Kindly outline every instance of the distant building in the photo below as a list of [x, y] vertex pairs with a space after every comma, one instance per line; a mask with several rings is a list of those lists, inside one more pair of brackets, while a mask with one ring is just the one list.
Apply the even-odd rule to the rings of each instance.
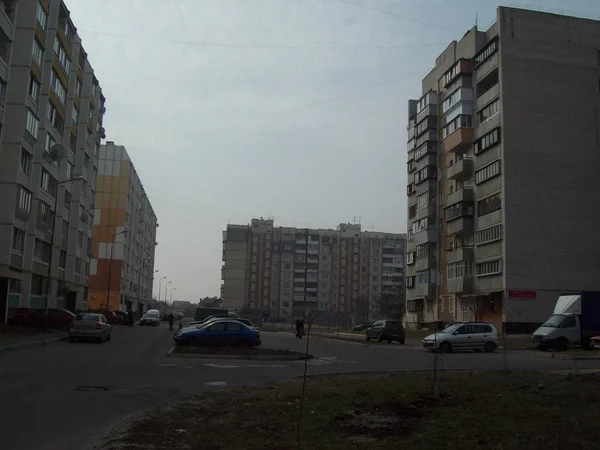
[[176, 300], [172, 302], [172, 308], [177, 309], [186, 309], [191, 307], [194, 306], [191, 302], [187, 301], [184, 301]]
[[223, 302], [221, 298], [215, 297], [207, 297], [201, 300], [200, 301], [200, 307], [215, 308], [219, 308], [221, 307]]
[[341, 224], [335, 229], [308, 229], [284, 227], [274, 227], [273, 220], [253, 219], [249, 225], [228, 225], [223, 235], [222, 291], [224, 308], [262, 310], [265, 318], [282, 319], [303, 315], [310, 311], [322, 311], [360, 314], [375, 317], [379, 312], [379, 300], [385, 295], [404, 294], [404, 266], [405, 234], [361, 231], [361, 224]]
[[144, 311], [149, 309], [152, 299], [155, 257], [156, 235], [158, 225], [156, 216], [133, 164], [125, 148], [109, 141], [100, 150], [96, 197], [96, 213], [94, 219], [92, 251], [94, 256], [90, 272], [90, 294], [88, 303], [89, 309], [104, 309], [125, 310], [130, 308], [134, 311]]

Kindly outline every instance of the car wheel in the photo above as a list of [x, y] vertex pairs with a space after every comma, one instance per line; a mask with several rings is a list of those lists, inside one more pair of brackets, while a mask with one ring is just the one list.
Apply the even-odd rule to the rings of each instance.
[[485, 343], [484, 347], [484, 351], [490, 353], [488, 352], [492, 352], [495, 350], [496, 346], [494, 342], [489, 341]]
[[251, 346], [251, 342], [248, 340], [242, 340], [238, 343], [239, 347], [246, 348], [250, 348]]
[[377, 341], [380, 342], [384, 341], [383, 340], [383, 339], [380, 333], [378, 333], [377, 337]]
[[75, 338], [73, 337], [68, 337], [68, 341], [71, 343], [74, 343], [75, 342]]
[[107, 335], [106, 341], [110, 341], [111, 339], [112, 332], [109, 332], [108, 337]]
[[393, 340], [389, 339], [388, 338], [387, 343], [392, 343], [392, 341]]
[[399, 342], [398, 340], [399, 344], [404, 345], [405, 343], [405, 338], [400, 339]]
[[365, 335], [365, 339], [368, 343], [371, 339], [368, 332], [366, 332]]
[[449, 342], [445, 341], [446, 342], [442, 342], [439, 347], [439, 351], [442, 353], [448, 353], [452, 352], [452, 346]]

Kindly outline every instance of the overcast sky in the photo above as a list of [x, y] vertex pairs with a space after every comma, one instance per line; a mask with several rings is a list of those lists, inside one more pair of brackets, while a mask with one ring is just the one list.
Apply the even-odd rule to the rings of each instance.
[[[254, 217], [274, 215], [276, 225], [334, 229], [339, 223], [361, 218], [363, 229], [406, 233], [406, 121], [407, 99], [420, 97], [420, 81], [433, 66], [436, 56], [454, 39], [459, 39], [477, 20], [482, 30], [494, 23], [497, 1], [483, 0], [65, 0], [107, 99], [105, 121], [107, 140], [126, 146], [159, 218], [156, 270], [173, 282], [173, 299], [196, 301], [201, 297], [219, 295], [221, 259], [221, 234], [228, 222], [244, 224]], [[567, 7], [574, 11], [600, 15], [600, 1], [570, 0]], [[532, 3], [549, 8], [564, 8], [565, 0], [537, 0]]]

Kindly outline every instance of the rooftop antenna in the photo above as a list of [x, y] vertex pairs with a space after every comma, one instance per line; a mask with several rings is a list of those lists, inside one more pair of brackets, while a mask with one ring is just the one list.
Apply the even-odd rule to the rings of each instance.
[[478, 12], [476, 12], [475, 25], [476, 31], [478, 28]]
[[361, 224], [362, 217], [360, 215], [359, 218], [359, 224]]

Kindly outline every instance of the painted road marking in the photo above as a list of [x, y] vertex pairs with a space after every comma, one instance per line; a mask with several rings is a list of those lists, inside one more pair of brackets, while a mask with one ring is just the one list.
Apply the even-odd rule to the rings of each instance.
[[223, 386], [227, 385], [227, 382], [223, 381], [214, 381], [210, 382], [204, 382], [204, 385], [211, 386]]
[[[308, 365], [318, 365], [316, 366], [335, 364], [356, 364], [358, 361], [342, 360], [338, 359], [338, 358], [334, 356], [332, 357], [324, 357], [314, 358], [307, 361]], [[304, 361], [296, 361], [295, 364], [304, 364]]]
[[234, 369], [239, 368], [242, 366], [236, 365], [231, 365], [219, 364], [215, 363], [213, 364], [205, 364], [206, 367], [220, 368], [229, 369]]

